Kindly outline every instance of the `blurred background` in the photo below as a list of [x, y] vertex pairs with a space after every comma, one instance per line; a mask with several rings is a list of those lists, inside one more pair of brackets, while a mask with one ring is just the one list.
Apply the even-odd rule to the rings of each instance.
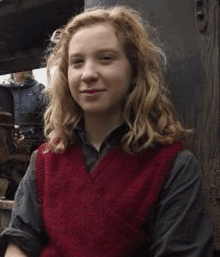
[[[41, 83], [46, 86], [47, 81], [46, 76], [46, 70], [45, 68], [41, 68], [39, 69], [35, 69], [33, 70], [33, 74], [36, 80], [40, 83]], [[0, 75], [0, 84], [2, 84], [7, 80], [10, 78], [10, 74], [6, 74], [4, 75]]]

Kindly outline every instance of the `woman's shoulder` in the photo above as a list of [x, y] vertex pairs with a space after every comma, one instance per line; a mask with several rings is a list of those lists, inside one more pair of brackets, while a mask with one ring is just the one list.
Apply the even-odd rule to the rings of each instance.
[[195, 155], [181, 142], [176, 142], [172, 144], [155, 144], [154, 151], [155, 149], [155, 153], [163, 152], [165, 155], [168, 151], [170, 155], [171, 151], [172, 152], [173, 160], [173, 166], [177, 167], [191, 163], [198, 164]]
[[33, 151], [31, 155], [29, 165], [30, 169], [34, 170], [36, 159], [37, 154], [38, 156], [38, 149], [34, 151]]
[[190, 150], [186, 149], [182, 150], [184, 151], [179, 152], [175, 159], [172, 167], [169, 173], [168, 174], [166, 182], [164, 188], [164, 190], [169, 189], [170, 187], [178, 189], [178, 187], [182, 186], [183, 185], [188, 185], [193, 182], [197, 181], [199, 184], [201, 181], [201, 171], [200, 166], [195, 156]]
[[61, 158], [70, 158], [71, 153], [72, 153], [77, 149], [81, 147], [77, 144], [72, 144], [64, 149], [62, 150], [57, 150], [52, 147], [50, 142], [44, 142], [40, 144], [38, 148], [35, 152], [35, 158], [37, 162], [44, 160], [53, 160], [55, 161]]
[[194, 154], [188, 149], [183, 149], [185, 150], [180, 151], [177, 155], [175, 159], [173, 167], [174, 166], [178, 167], [182, 166], [189, 165], [194, 165], [198, 166], [198, 163], [196, 158]]
[[48, 142], [42, 142], [38, 147], [36, 151], [34, 152], [35, 156], [36, 159], [36, 157], [38, 158], [40, 157], [41, 158], [45, 156], [46, 156], [56, 153], [53, 151], [52, 150], [50, 146], [50, 143]]

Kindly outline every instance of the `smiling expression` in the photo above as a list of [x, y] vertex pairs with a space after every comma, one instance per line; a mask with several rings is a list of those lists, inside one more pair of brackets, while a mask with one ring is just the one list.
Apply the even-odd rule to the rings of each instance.
[[70, 41], [68, 56], [69, 61], [68, 66], [68, 81], [71, 94], [76, 103], [80, 106], [84, 113], [89, 114], [100, 113], [104, 114], [114, 113], [118, 115], [121, 111], [122, 103], [127, 94], [129, 88], [131, 77], [131, 67], [127, 58], [122, 43], [117, 39], [115, 30], [109, 23], [99, 23], [90, 26], [86, 26], [81, 28], [75, 33]]

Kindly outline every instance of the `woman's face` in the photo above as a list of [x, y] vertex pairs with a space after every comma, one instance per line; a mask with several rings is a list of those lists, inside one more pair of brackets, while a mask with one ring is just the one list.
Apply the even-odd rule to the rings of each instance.
[[70, 42], [68, 56], [69, 60], [68, 69], [68, 78], [69, 86], [72, 96], [75, 101], [87, 115], [94, 114], [114, 114], [118, 115], [121, 111], [121, 106], [130, 85], [131, 75], [131, 67], [125, 53], [121, 42], [118, 41], [113, 27], [107, 23], [101, 23], [84, 27], [79, 29], [73, 36]]

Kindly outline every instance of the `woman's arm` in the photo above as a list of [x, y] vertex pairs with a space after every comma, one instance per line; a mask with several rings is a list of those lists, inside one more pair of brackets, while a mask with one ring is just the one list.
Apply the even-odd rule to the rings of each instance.
[[5, 255], [5, 257], [27, 257], [29, 256], [25, 254], [16, 244], [10, 243], [7, 248]]
[[212, 222], [209, 214], [206, 209], [204, 197], [202, 193], [200, 170], [199, 166], [194, 156], [190, 151], [186, 150], [179, 154], [177, 157], [173, 167], [169, 174], [166, 182], [162, 190], [157, 204], [153, 212], [152, 219], [149, 225], [153, 234], [154, 240], [151, 251], [153, 257], [169, 257], [173, 256], [192, 257], [205, 257], [212, 256], [213, 234]]
[[[32, 154], [32, 155], [28, 169], [19, 186], [15, 196], [14, 205], [12, 212], [11, 219], [9, 227], [4, 230], [0, 236], [0, 256], [4, 256], [8, 245], [11, 243], [19, 246], [19, 250], [20, 249], [28, 254], [28, 256], [37, 257], [39, 252], [47, 242], [47, 237], [43, 225], [41, 221], [40, 210], [39, 204], [37, 200], [35, 180], [35, 162], [36, 152]], [[17, 249], [15, 248], [10, 246], [10, 249]], [[7, 253], [6, 257], [7, 256], [12, 256]]]

